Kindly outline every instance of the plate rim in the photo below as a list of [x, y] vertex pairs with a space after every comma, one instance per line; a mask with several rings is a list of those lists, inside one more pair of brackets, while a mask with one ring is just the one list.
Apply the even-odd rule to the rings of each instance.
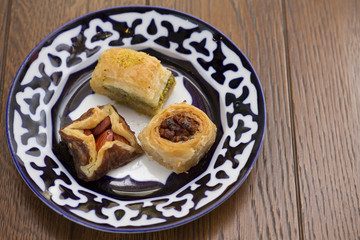
[[[27, 185], [40, 200], [57, 213], [71, 221], [86, 227], [106, 232], [121, 233], [131, 233], [154, 232], [177, 227], [193, 221], [205, 215], [221, 205], [231, 196], [235, 193], [247, 178], [255, 164], [262, 148], [266, 126], [266, 113], [265, 98], [261, 84], [257, 74], [248, 58], [232, 40], [216, 28], [203, 20], [185, 12], [170, 8], [150, 5], [130, 5], [113, 7], [96, 10], [77, 17], [61, 25], [54, 30], [37, 43], [23, 61], [16, 73], [13, 79], [8, 95], [6, 106], [5, 122], [7, 141], [11, 156], [18, 172]], [[53, 38], [71, 25], [83, 19], [90, 18], [99, 14], [104, 13], [111, 16], [110, 12], [118, 10], [125, 10], [124, 13], [133, 11], [137, 13], [139, 9], [154, 10], [158, 10], [166, 12], [172, 15], [177, 14], [181, 16], [188, 17], [196, 23], [204, 24], [208, 28], [219, 34], [230, 43], [232, 48], [240, 53], [241, 57], [245, 59], [254, 77], [257, 81], [254, 83], [260, 95], [257, 99], [258, 105], [262, 108], [263, 116], [263, 127], [258, 129], [259, 139], [259, 145], [252, 159], [248, 158], [247, 163], [252, 160], [244, 175], [225, 190], [226, 194], [223, 194], [212, 202], [200, 208], [204, 210], [179, 218], [179, 220], [171, 223], [166, 222], [145, 226], [131, 226], [119, 227], [99, 225], [84, 218], [83, 220], [78, 216], [60, 209], [57, 205], [52, 203], [41, 194], [33, 185], [26, 175], [26, 173], [22, 171], [16, 156], [13, 145], [11, 142], [11, 133], [9, 120], [10, 112], [10, 103], [11, 97], [14, 93], [15, 82], [19, 81], [20, 76], [30, 59], [36, 51], [40, 50], [48, 40]]]

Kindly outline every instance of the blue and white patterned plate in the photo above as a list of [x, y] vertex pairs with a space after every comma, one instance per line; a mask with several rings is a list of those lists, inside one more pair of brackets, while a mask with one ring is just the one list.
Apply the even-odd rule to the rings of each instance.
[[[64, 25], [49, 35], [34, 48], [20, 68], [14, 80], [9, 95], [6, 114], [6, 130], [10, 149], [16, 166], [24, 180], [39, 198], [57, 212], [77, 223], [100, 230], [114, 232], [141, 232], [161, 230], [177, 226], [193, 220], [214, 209], [238, 189], [253, 167], [262, 143], [265, 124], [265, 112], [264, 99], [259, 81], [250, 63], [242, 53], [227, 37], [205, 22], [186, 14], [168, 9], [144, 6], [130, 6], [107, 9], [87, 14]], [[113, 47], [130, 48], [147, 52], [161, 60], [176, 76], [177, 85], [167, 104], [185, 101], [204, 110], [217, 126], [218, 130], [215, 144], [207, 155], [187, 173], [176, 175], [143, 156], [123, 167], [114, 170], [98, 181], [87, 183], [79, 180], [75, 174], [71, 158], [60, 141], [58, 130], [91, 107], [112, 102], [137, 135], [150, 119], [91, 91], [89, 80], [98, 58], [104, 50]]]

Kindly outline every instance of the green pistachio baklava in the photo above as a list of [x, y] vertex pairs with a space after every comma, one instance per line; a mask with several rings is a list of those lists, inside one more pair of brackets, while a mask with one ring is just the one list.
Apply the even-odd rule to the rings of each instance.
[[93, 73], [90, 81], [90, 85], [94, 92], [107, 96], [117, 102], [128, 106], [142, 113], [152, 116], [159, 112], [162, 108], [168, 97], [176, 84], [175, 79], [171, 72], [162, 65], [158, 59], [144, 52], [121, 48], [111, 48], [104, 51], [100, 57], [97, 65]]

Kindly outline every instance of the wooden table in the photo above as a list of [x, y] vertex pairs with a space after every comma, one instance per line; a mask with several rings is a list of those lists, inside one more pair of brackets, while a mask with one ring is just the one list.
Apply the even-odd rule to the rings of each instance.
[[[261, 1], [239, 0], [197, 0], [141, 0], [77, 1], [53, 0], [48, 1], [32, 0], [1, 0], [0, 5], [0, 55], [1, 133], [0, 177], [1, 181], [0, 196], [0, 239], [355, 239], [360, 240], [360, 41], [360, 2], [356, 0], [337, 1], [333, 0], [325, 1], [269, 0]], [[66, 219], [52, 210], [37, 198], [21, 178], [13, 162], [7, 145], [5, 129], [5, 112], [8, 93], [14, 77], [22, 62], [36, 44], [61, 25], [88, 12], [109, 7], [129, 5], [154, 5], [176, 9], [193, 15], [211, 24], [231, 39], [248, 57], [259, 77], [265, 96], [267, 115], [267, 123], [263, 146], [257, 161], [250, 175], [238, 190], [219, 207], [197, 220], [172, 229], [151, 233], [127, 234], [115, 234], [102, 232], [84, 227]]]

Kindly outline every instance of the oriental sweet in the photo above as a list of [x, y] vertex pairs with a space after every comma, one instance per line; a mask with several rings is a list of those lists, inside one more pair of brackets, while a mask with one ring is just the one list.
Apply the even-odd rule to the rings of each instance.
[[143, 52], [128, 49], [118, 48], [111, 48], [103, 52], [93, 73], [90, 81], [90, 85], [94, 92], [108, 97], [115, 101], [129, 106], [139, 112], [152, 116], [161, 110], [165, 102], [166, 102], [176, 83], [174, 77], [170, 71], [161, 65], [158, 59]]
[[110, 170], [127, 164], [142, 153], [141, 148], [137, 142], [136, 138], [128, 125], [111, 104], [95, 107], [85, 112], [80, 118], [74, 121], [59, 131], [62, 141], [66, 143], [72, 156], [77, 174], [80, 179], [87, 181], [92, 181], [97, 180], [106, 174]]
[[184, 103], [178, 103], [169, 106], [153, 117], [149, 123], [140, 133], [138, 137], [144, 151], [150, 158], [176, 173], [180, 173], [188, 171], [191, 167], [195, 166], [205, 154], [209, 151], [215, 140], [217, 130], [215, 125], [203, 111], [191, 105]]

